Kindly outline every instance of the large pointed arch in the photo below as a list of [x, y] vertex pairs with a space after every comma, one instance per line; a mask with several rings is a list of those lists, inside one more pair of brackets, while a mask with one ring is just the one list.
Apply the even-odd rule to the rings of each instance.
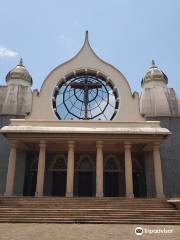
[[[117, 113], [113, 121], [131, 122], [135, 122], [144, 121], [144, 120], [139, 111], [139, 97], [137, 93], [132, 95], [129, 84], [127, 80], [120, 71], [113, 66], [100, 59], [92, 49], [89, 42], [88, 37], [88, 33], [86, 33], [85, 41], [81, 49], [73, 58], [66, 62], [58, 66], [53, 70], [49, 74], [44, 81], [40, 90], [40, 92], [36, 91], [34, 92], [33, 96], [32, 113], [26, 118], [29, 120], [34, 120], [38, 119], [40, 120], [44, 119], [53, 121], [58, 120], [53, 108], [52, 100], [54, 96], [54, 92], [56, 88], [62, 81], [66, 81], [66, 78], [70, 75], [75, 74], [79, 71], [92, 71], [105, 77], [107, 81], [113, 83], [114, 88], [118, 93], [120, 100], [119, 108], [117, 109]], [[46, 105], [46, 108], [42, 107]], [[126, 107], [128, 103], [128, 108]]]

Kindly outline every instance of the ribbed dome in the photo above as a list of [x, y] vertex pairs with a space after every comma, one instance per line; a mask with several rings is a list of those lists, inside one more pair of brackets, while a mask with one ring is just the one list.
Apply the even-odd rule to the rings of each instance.
[[150, 85], [147, 83], [151, 82], [151, 85], [156, 84], [160, 84], [167, 85], [168, 83], [168, 79], [167, 77], [162, 70], [161, 70], [155, 65], [155, 61], [153, 59], [151, 65], [149, 69], [142, 80], [141, 84], [143, 88], [145, 83], [146, 84]]
[[23, 64], [23, 61], [21, 57], [19, 64], [7, 74], [6, 79], [6, 81], [8, 85], [10, 84], [14, 84], [28, 86], [32, 86], [32, 78], [31, 76]]

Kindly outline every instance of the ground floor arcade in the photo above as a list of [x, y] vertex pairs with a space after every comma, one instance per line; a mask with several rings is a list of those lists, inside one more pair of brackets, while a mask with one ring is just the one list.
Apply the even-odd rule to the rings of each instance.
[[65, 196], [69, 197], [78, 196], [114, 197], [118, 196], [135, 197], [148, 197], [147, 188], [148, 184], [146, 166], [146, 158], [147, 152], [150, 156], [153, 169], [153, 173], [150, 180], [155, 185], [155, 197], [164, 197], [162, 173], [161, 169], [160, 148], [161, 139], [156, 136], [115, 136], [89, 136], [58, 136], [55, 138], [52, 136], [43, 136], [39, 134], [33, 137], [30, 135], [18, 135], [14, 138], [9, 139], [11, 145], [9, 159], [6, 187], [5, 196], [13, 196], [14, 180], [17, 163], [18, 151], [23, 148], [26, 152], [25, 163], [25, 170], [23, 188], [23, 195], [30, 196]]

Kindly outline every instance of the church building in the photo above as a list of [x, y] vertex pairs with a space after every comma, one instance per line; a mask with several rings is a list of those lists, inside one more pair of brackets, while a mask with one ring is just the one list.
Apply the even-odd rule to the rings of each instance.
[[168, 79], [164, 72], [157, 67], [154, 60], [141, 82], [142, 91], [140, 95], [136, 92], [132, 93], [131, 88], [127, 80], [121, 72], [113, 66], [99, 58], [91, 47], [86, 33], [85, 41], [80, 51], [70, 60], [56, 67], [48, 74], [39, 90], [31, 90], [33, 81], [22, 60], [6, 75], [6, 85], [0, 87], [0, 121], [1, 127], [0, 134], [0, 195], [5, 196], [32, 196], [36, 197], [49, 196], [61, 196], [69, 198], [78, 197], [95, 197], [100, 198], [107, 197], [142, 198], [158, 198], [162, 199], [180, 196], [180, 102], [173, 88], [168, 87]]

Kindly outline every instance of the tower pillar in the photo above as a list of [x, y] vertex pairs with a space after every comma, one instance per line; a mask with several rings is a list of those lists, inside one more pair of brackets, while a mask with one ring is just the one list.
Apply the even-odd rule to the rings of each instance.
[[131, 145], [130, 143], [126, 143], [124, 144], [125, 156], [125, 177], [126, 193], [126, 197], [132, 198], [134, 197], [133, 188], [133, 179], [132, 166], [131, 149]]
[[4, 195], [7, 196], [12, 196], [13, 194], [14, 183], [15, 173], [16, 164], [17, 152], [17, 142], [14, 142], [10, 143], [10, 152], [9, 157], [8, 170], [7, 174], [6, 189]]
[[39, 154], [38, 167], [37, 178], [36, 191], [35, 196], [39, 197], [42, 196], [43, 196], [44, 181], [45, 165], [46, 148], [46, 142], [42, 141], [39, 145], [40, 149]]
[[153, 153], [154, 169], [155, 182], [156, 196], [158, 198], [164, 198], [163, 184], [162, 171], [161, 165], [160, 150], [160, 144], [156, 144], [156, 142], [153, 146]]
[[97, 141], [96, 144], [97, 151], [96, 160], [96, 197], [102, 197], [104, 196], [103, 189], [103, 142], [101, 141]]
[[66, 193], [66, 197], [73, 197], [74, 180], [74, 152], [75, 142], [73, 141], [69, 141], [68, 144], [68, 152], [67, 169], [67, 176]]

